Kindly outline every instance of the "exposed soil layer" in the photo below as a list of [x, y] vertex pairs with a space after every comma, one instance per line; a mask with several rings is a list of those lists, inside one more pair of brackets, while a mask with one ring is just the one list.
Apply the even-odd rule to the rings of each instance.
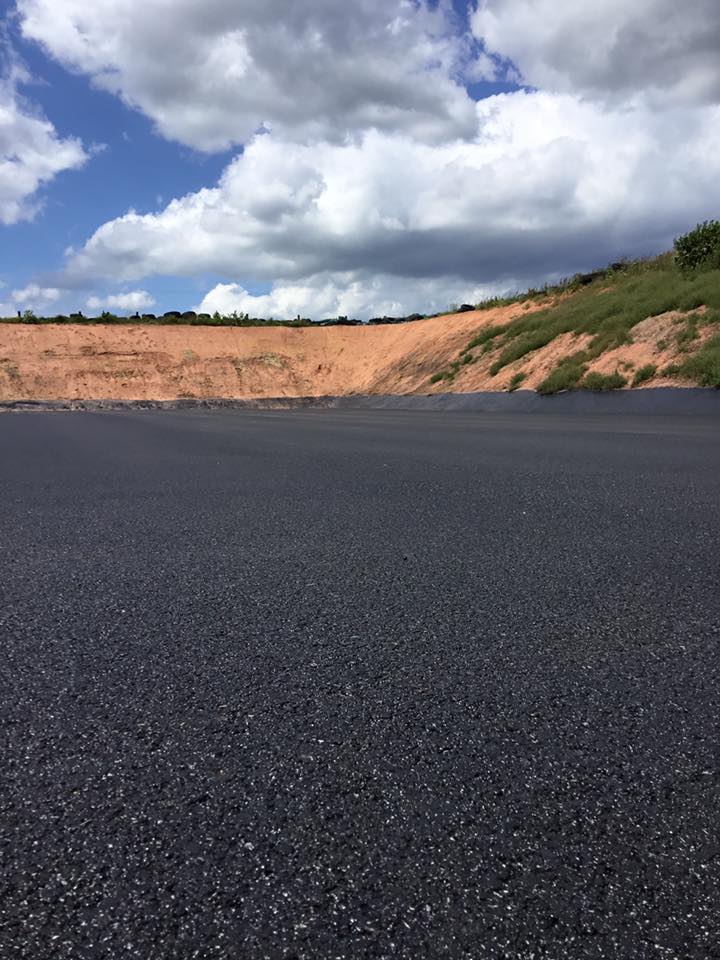
[[[480, 354], [458, 371], [452, 382], [430, 383], [431, 377], [456, 360], [470, 338], [488, 326], [503, 324], [535, 306], [515, 306], [447, 315], [399, 325], [356, 327], [282, 328], [233, 328], [133, 325], [0, 325], [0, 401], [33, 400], [162, 400], [225, 398], [264, 398], [457, 393], [507, 390], [514, 375], [524, 372], [523, 389], [534, 389], [563, 357], [586, 347], [589, 337], [565, 334], [491, 376], [492, 354]], [[633, 342], [603, 354], [588, 369], [606, 372], [620, 368], [627, 373], [651, 362], [660, 369], [678, 354], [672, 334], [683, 315], [668, 314], [645, 321], [633, 329]], [[656, 377], [644, 385], [658, 386], [669, 382]]]

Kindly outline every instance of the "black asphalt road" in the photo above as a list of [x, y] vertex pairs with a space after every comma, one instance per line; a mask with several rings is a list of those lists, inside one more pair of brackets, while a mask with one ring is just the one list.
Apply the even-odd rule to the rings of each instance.
[[5, 414], [0, 421], [0, 957], [20, 960], [202, 958], [615, 958], [667, 960], [720, 957], [720, 420], [515, 416], [350, 410], [299, 412], [177, 412]]

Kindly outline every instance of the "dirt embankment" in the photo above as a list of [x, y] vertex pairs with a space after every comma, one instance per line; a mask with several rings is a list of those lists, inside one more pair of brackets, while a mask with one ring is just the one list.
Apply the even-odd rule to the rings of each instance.
[[[477, 356], [477, 361], [460, 369], [452, 382], [429, 383], [432, 376], [456, 359], [471, 337], [490, 325], [504, 324], [524, 310], [515, 306], [449, 315], [398, 325], [359, 327], [276, 328], [230, 328], [134, 325], [44, 325], [0, 324], [0, 400], [76, 400], [83, 399], [172, 400], [182, 398], [248, 398], [375, 394], [401, 394], [506, 390], [514, 374], [522, 368], [525, 375], [522, 388], [535, 388], [562, 356], [583, 348], [585, 339], [566, 334], [491, 377], [489, 356]], [[673, 315], [640, 324], [634, 342], [600, 357], [591, 367], [604, 371], [607, 364], [637, 367], [644, 363], [664, 364], [671, 358], [657, 347], [665, 328], [672, 329]]]
[[362, 327], [270, 328], [233, 328], [133, 325], [0, 325], [0, 399], [142, 399], [278, 397], [431, 391], [428, 378], [454, 358], [477, 329], [517, 310], [474, 312], [396, 325]]

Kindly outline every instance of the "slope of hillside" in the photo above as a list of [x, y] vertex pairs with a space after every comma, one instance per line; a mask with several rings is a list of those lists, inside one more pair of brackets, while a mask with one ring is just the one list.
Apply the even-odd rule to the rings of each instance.
[[495, 317], [506, 322], [516, 310], [507, 308], [487, 313], [476, 312], [391, 326], [292, 328], [218, 328], [179, 326], [42, 324], [38, 325], [6, 324], [0, 326], [0, 399], [174, 399], [180, 397], [263, 397], [336, 395], [352, 393], [411, 392], [428, 388], [430, 375], [454, 358], [477, 328]]
[[51, 400], [102, 399], [153, 400], [459, 392], [483, 390], [539, 389], [543, 393], [572, 388], [606, 389], [628, 386], [689, 385], [720, 386], [720, 270], [682, 276], [669, 256], [604, 275], [580, 289], [530, 295], [484, 309], [395, 325], [343, 327], [219, 327], [112, 324], [0, 323], [0, 400], [46, 399]]

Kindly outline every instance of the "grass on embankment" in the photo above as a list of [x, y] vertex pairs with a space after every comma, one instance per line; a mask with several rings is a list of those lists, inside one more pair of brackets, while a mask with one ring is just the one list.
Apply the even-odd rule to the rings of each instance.
[[671, 376], [675, 375], [692, 380], [701, 386], [720, 388], [720, 335], [714, 335], [695, 353], [674, 368], [665, 371], [666, 375]]
[[[520, 315], [506, 324], [489, 327], [476, 335], [447, 370], [435, 375], [433, 381], [452, 381], [462, 365], [477, 359], [477, 352], [494, 354], [489, 371], [493, 377], [505, 367], [546, 346], [562, 334], [587, 335], [592, 338], [585, 349], [562, 359], [538, 387], [540, 393], [552, 393], [569, 389], [615, 389], [626, 385], [626, 378], [617, 373], [609, 376], [587, 373], [587, 365], [609, 350], [632, 342], [632, 328], [645, 319], [672, 311], [689, 312], [705, 306], [705, 313], [691, 315], [677, 339], [678, 351], [693, 351], [696, 347], [699, 327], [720, 322], [720, 270], [711, 267], [690, 272], [682, 272], [671, 253], [654, 259], [637, 261], [600, 273], [591, 283], [573, 291], [571, 283], [543, 309]], [[720, 386], [717, 339], [713, 338], [686, 360], [662, 372], [666, 376], [685, 377], [706, 386]], [[646, 367], [636, 385], [654, 376]], [[524, 294], [512, 302], [520, 304], [529, 298]], [[513, 386], [520, 382], [513, 378]]]

